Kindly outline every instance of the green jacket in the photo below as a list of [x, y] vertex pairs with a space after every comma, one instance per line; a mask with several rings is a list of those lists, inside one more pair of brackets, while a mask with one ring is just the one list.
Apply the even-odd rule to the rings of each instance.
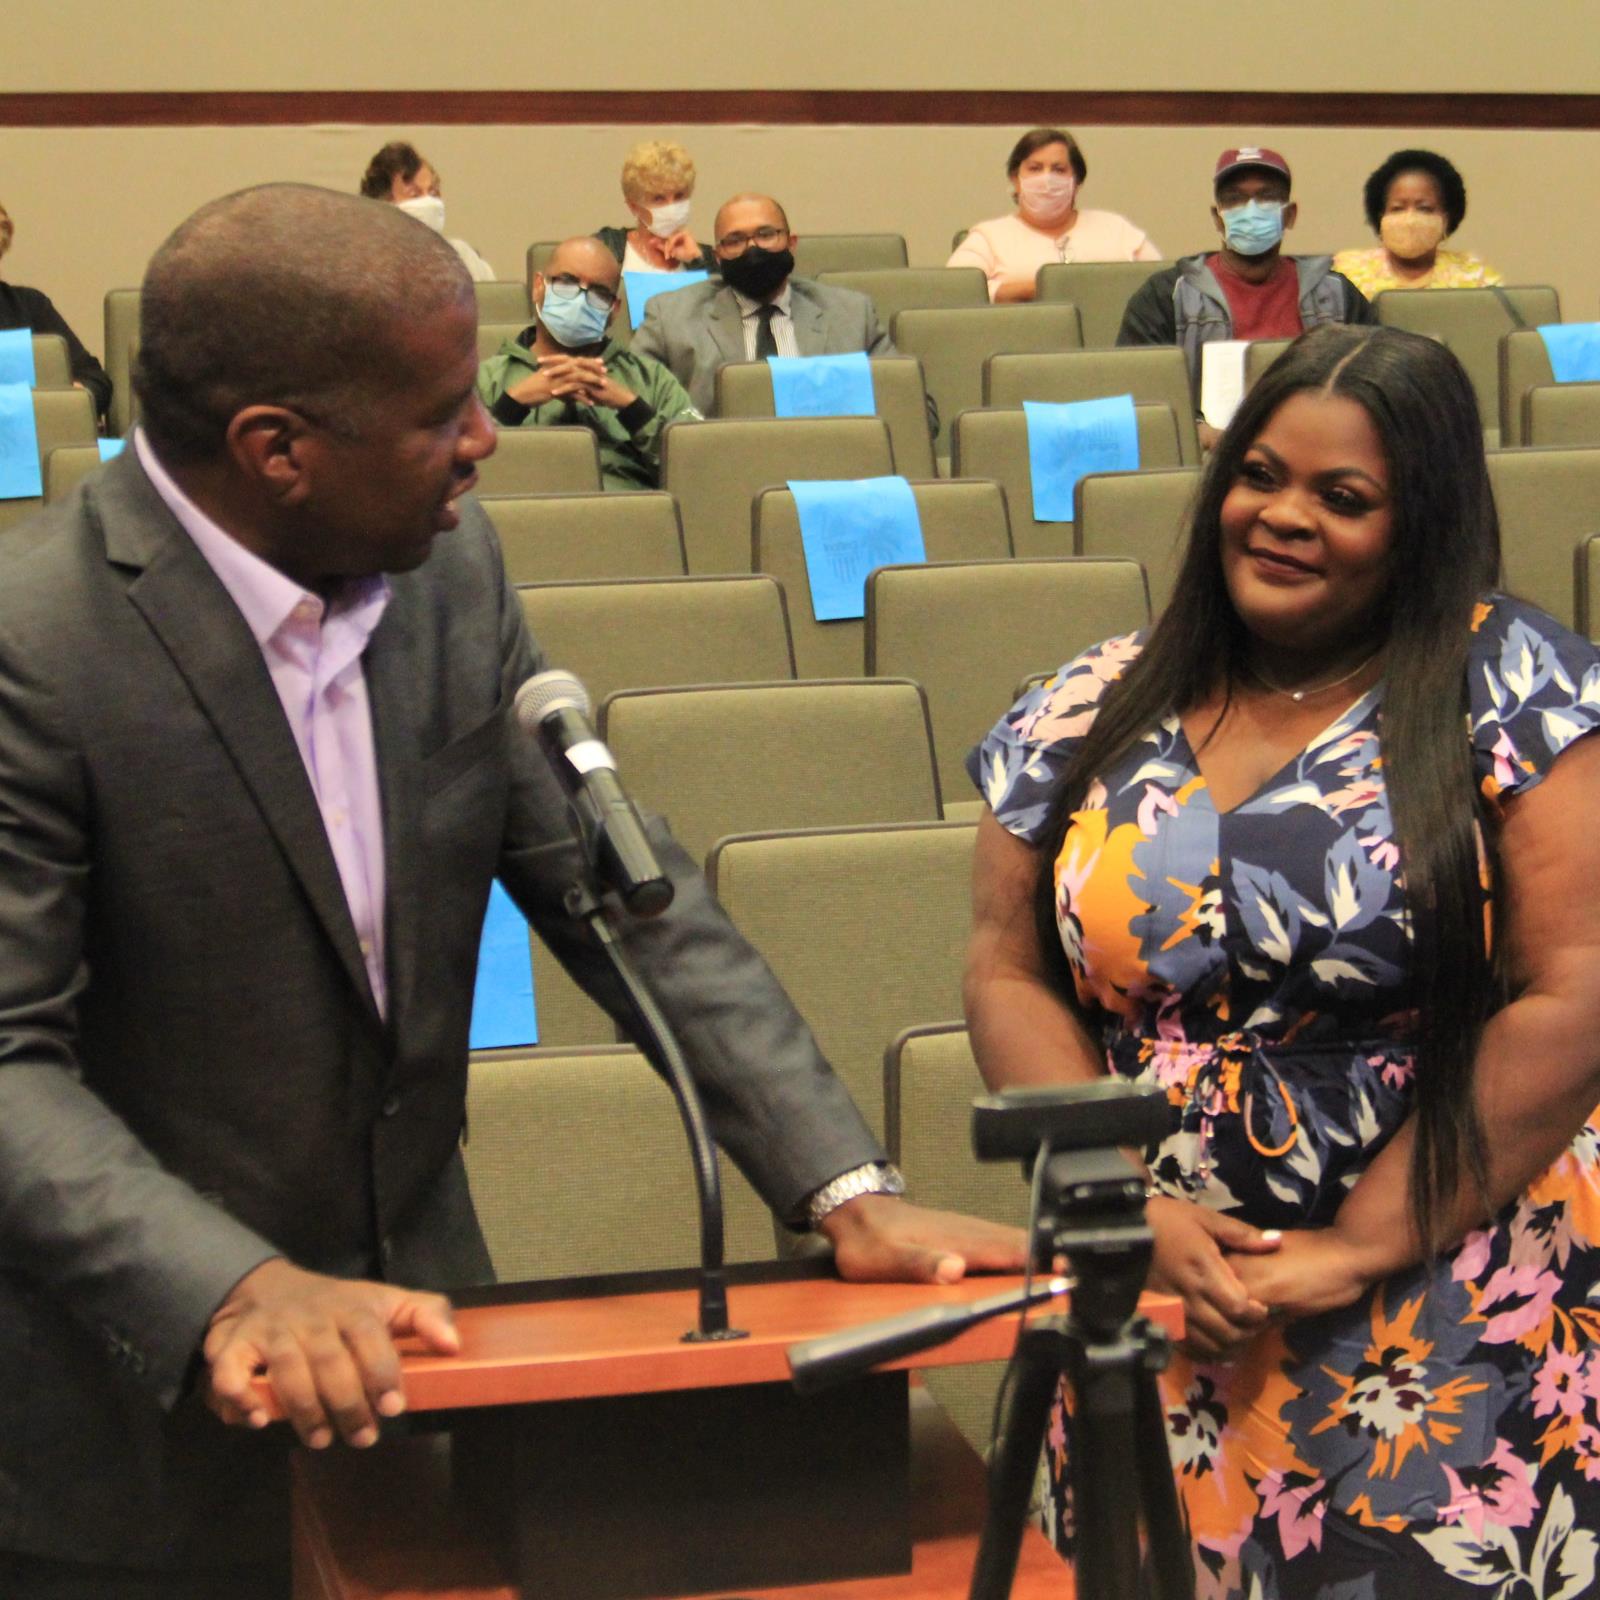
[[531, 324], [479, 367], [477, 391], [498, 424], [508, 427], [575, 425], [589, 428], [597, 437], [603, 485], [606, 489], [651, 489], [658, 486], [662, 433], [669, 421], [702, 418], [682, 386], [664, 364], [638, 354], [610, 339], [599, 352], [609, 372], [638, 398], [623, 410], [591, 405], [567, 396], [531, 408], [513, 399], [508, 392], [538, 369], [538, 359], [531, 348], [536, 326]]

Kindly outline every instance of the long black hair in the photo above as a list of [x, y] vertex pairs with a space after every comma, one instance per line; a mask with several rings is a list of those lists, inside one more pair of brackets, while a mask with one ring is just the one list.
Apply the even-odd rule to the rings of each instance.
[[1055, 908], [1054, 865], [1072, 818], [1095, 775], [1105, 772], [1167, 714], [1197, 705], [1220, 688], [1226, 696], [1245, 670], [1248, 636], [1224, 585], [1220, 512], [1247, 452], [1280, 406], [1294, 394], [1312, 391], [1348, 397], [1364, 407], [1383, 445], [1392, 515], [1390, 583], [1378, 621], [1387, 649], [1380, 749], [1403, 875], [1405, 911], [1412, 937], [1410, 993], [1416, 1016], [1416, 1138], [1410, 1201], [1421, 1241], [1434, 1247], [1441, 1203], [1453, 1195], [1465, 1171], [1484, 1187], [1484, 1145], [1471, 1088], [1480, 1031], [1501, 990], [1486, 938], [1478, 842], [1481, 834], [1493, 884], [1498, 861], [1476, 785], [1467, 733], [1466, 660], [1475, 606], [1500, 577], [1499, 531], [1473, 390], [1456, 357], [1435, 341], [1394, 329], [1327, 325], [1303, 335], [1265, 372], [1246, 397], [1212, 456], [1195, 503], [1172, 601], [1156, 622], [1141, 654], [1113, 687], [1062, 776], [1044, 836], [1034, 907], [1041, 947], [1065, 979]]

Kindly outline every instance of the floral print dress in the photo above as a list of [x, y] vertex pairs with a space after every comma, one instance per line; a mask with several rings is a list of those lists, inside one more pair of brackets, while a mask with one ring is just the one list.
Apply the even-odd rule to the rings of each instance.
[[[1466, 1595], [1492, 1600], [1563, 1600], [1600, 1591], [1600, 1112], [1560, 1159], [1490, 1225], [1435, 1262], [1390, 1279], [1353, 1307], [1266, 1330], [1232, 1362], [1203, 1363], [1178, 1355], [1160, 1382], [1174, 1470], [1195, 1548], [1201, 1600], [1370, 1600]], [[1381, 684], [1338, 717], [1248, 800], [1219, 815], [1177, 717], [1170, 716], [1085, 795], [1056, 864], [1057, 918], [1082, 1007], [1099, 1022], [1110, 1071], [1167, 1092], [1172, 1131], [1152, 1153], [1152, 1176], [1168, 1192], [1273, 1228], [1327, 1226], [1350, 1187], [1407, 1116], [1413, 1089], [1406, 1006], [1407, 935], [1393, 830], [1379, 759]], [[1477, 608], [1469, 667], [1470, 737], [1482, 788], [1492, 806], [1538, 782], [1564, 747], [1600, 724], [1600, 651], [1530, 606], [1497, 594]], [[1018, 702], [969, 757], [969, 768], [997, 819], [1025, 841], [1042, 831], [1054, 786], [1104, 692], [1141, 649], [1135, 635], [1092, 647]], [[1072, 1536], [1064, 1487], [1065, 1431], [1058, 1408], [1046, 1448], [1053, 1486], [1047, 1516], [1063, 1546]]]

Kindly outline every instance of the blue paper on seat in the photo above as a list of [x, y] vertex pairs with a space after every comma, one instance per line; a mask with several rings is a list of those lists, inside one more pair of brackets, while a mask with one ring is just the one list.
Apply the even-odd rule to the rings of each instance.
[[493, 883], [482, 932], [469, 1038], [470, 1049], [479, 1049], [536, 1044], [538, 1040], [528, 925], [500, 883]]
[[894, 476], [846, 481], [789, 481], [788, 487], [794, 493], [815, 619], [822, 621], [864, 617], [865, 580], [877, 567], [926, 561], [925, 548], [914, 492], [904, 477]]
[[1029, 449], [1034, 518], [1039, 521], [1073, 521], [1075, 488], [1082, 477], [1099, 472], [1138, 470], [1140, 462], [1136, 415], [1132, 395], [1065, 403], [1024, 402]]
[[122, 438], [102, 438], [97, 441], [98, 445], [99, 456], [102, 463], [113, 459], [122, 452], [127, 441]]
[[875, 396], [869, 359], [863, 351], [843, 354], [803, 357], [766, 357], [772, 377], [775, 414], [778, 418], [875, 415]]
[[1593, 381], [1600, 380], [1600, 323], [1542, 325], [1537, 329], [1545, 344], [1555, 380], [1559, 383]]
[[673, 272], [650, 272], [631, 270], [623, 272], [622, 276], [626, 291], [630, 327], [636, 330], [643, 320], [648, 302], [658, 294], [674, 291], [707, 281], [709, 274], [704, 270], [696, 269]]
[[36, 382], [32, 331], [26, 328], [0, 330], [0, 384], [20, 383], [32, 387]]
[[0, 383], [0, 500], [42, 496], [42, 482], [32, 388], [25, 382]]

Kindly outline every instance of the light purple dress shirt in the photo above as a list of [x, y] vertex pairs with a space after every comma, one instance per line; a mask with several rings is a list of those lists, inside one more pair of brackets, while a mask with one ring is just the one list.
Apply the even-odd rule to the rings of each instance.
[[385, 917], [386, 885], [381, 801], [369, 700], [361, 658], [391, 596], [384, 576], [349, 580], [330, 601], [312, 593], [245, 548], [191, 501], [166, 471], [140, 429], [135, 431], [134, 450], [157, 492], [192, 539], [237, 606], [257, 642], [293, 734], [323, 820], [378, 1010], [386, 1015]]

